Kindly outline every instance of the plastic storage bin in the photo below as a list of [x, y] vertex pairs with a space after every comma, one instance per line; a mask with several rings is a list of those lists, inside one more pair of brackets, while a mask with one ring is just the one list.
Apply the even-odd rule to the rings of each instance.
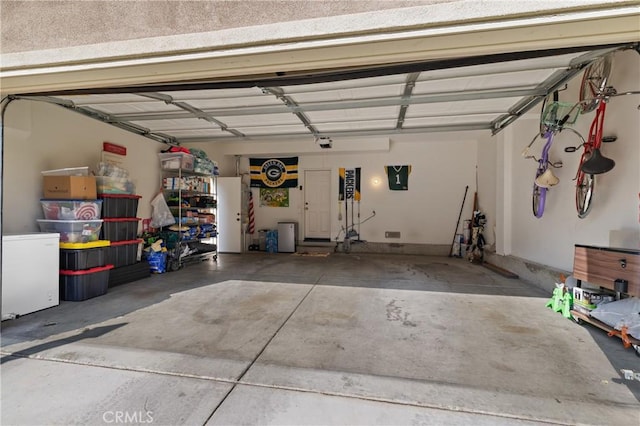
[[146, 261], [133, 263], [134, 264], [112, 269], [109, 273], [109, 286], [110, 288], [115, 286], [143, 279], [151, 276], [150, 264]]
[[102, 200], [71, 200], [49, 199], [41, 199], [40, 201], [44, 214], [44, 218], [48, 220], [95, 220], [101, 218]]
[[135, 239], [137, 240], [111, 242], [109, 249], [108, 247], [107, 263], [112, 264], [117, 268], [133, 264], [137, 262], [137, 258], [139, 246], [142, 240]]
[[80, 167], [57, 169], [53, 170], [41, 171], [42, 176], [89, 176], [89, 166], [84, 166]]
[[98, 194], [135, 194], [135, 183], [126, 177], [96, 176], [96, 188]]
[[104, 266], [78, 271], [60, 270], [59, 283], [60, 299], [67, 301], [80, 301], [106, 294], [108, 289], [109, 275], [111, 269], [113, 269], [113, 265], [108, 264]]
[[177, 170], [181, 169], [190, 171], [194, 171], [194, 156], [190, 154], [179, 152], [174, 152], [170, 153], [158, 153], [161, 163], [162, 169], [167, 170]]
[[102, 203], [102, 218], [131, 218], [137, 216], [138, 203], [141, 196], [137, 195], [119, 194], [102, 194], [100, 196]]
[[55, 220], [37, 219], [41, 232], [54, 232], [60, 234], [60, 242], [83, 243], [95, 241], [99, 240], [100, 232], [103, 224], [103, 220]]
[[64, 270], [84, 270], [104, 266], [109, 263], [107, 258], [110, 242], [103, 240], [86, 243], [60, 243], [59, 269]]
[[136, 239], [138, 228], [138, 224], [141, 219], [139, 218], [105, 218], [102, 231], [102, 239], [112, 241], [110, 242], [124, 241], [128, 241]]

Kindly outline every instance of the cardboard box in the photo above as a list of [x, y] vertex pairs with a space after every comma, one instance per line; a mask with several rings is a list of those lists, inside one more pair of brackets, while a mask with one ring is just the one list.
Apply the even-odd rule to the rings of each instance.
[[43, 198], [52, 199], [97, 199], [96, 180], [94, 176], [43, 176]]

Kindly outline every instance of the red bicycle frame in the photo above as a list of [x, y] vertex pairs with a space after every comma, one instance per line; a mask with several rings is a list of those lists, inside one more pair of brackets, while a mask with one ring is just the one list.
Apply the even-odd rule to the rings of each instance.
[[603, 99], [598, 105], [595, 116], [591, 124], [589, 134], [587, 141], [584, 145], [584, 149], [580, 159], [577, 177], [578, 181], [581, 185], [584, 173], [581, 168], [584, 162], [589, 159], [595, 149], [599, 149], [602, 143], [604, 119], [605, 115], [607, 101], [606, 103]]

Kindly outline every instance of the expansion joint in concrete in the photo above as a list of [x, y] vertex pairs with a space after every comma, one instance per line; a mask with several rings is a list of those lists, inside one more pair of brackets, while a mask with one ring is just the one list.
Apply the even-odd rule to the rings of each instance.
[[206, 424], [225, 401], [246, 374], [249, 370], [256, 362], [280, 331], [291, 318], [313, 290], [322, 277], [322, 274], [310, 288], [291, 312], [274, 332], [254, 358], [242, 372], [229, 390], [220, 401], [216, 407], [212, 411], [209, 417], [205, 423]]

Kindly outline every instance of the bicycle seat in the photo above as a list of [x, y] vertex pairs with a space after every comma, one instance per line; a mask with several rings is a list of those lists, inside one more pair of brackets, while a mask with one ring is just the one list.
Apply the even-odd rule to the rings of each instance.
[[603, 156], [599, 148], [594, 150], [589, 159], [585, 161], [581, 167], [581, 169], [584, 173], [591, 174], [600, 174], [605, 173], [613, 169], [615, 165], [615, 161]]
[[535, 184], [540, 187], [544, 188], [548, 188], [555, 185], [559, 183], [559, 179], [555, 175], [551, 169], [547, 169], [546, 171], [535, 179]]

